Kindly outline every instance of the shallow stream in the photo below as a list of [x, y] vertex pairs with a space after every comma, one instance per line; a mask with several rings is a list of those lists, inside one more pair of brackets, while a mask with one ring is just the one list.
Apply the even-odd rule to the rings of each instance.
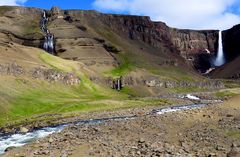
[[[73, 123], [69, 123], [71, 124], [65, 124], [53, 127], [48, 127], [36, 130], [33, 131], [25, 134], [21, 134], [19, 133], [11, 135], [6, 135], [0, 136], [0, 154], [3, 154], [6, 149], [10, 147], [20, 147], [33, 141], [47, 136], [51, 134], [60, 132], [61, 131], [65, 128]], [[192, 105], [178, 106], [168, 107], [156, 110], [151, 111], [148, 115], [159, 114], [164, 114], [174, 112], [197, 109], [204, 107], [208, 105], [202, 104], [190, 104]], [[75, 125], [95, 125], [108, 122], [109, 121], [128, 120], [137, 118], [137, 116], [126, 116], [124, 117], [116, 117], [99, 119], [95, 119], [79, 121], [74, 123]]]

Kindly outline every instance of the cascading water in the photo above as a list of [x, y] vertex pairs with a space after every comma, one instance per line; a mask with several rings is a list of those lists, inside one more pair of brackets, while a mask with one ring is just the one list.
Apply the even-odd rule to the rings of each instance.
[[215, 67], [216, 66], [220, 66], [224, 64], [225, 64], [225, 59], [223, 50], [222, 37], [222, 31], [219, 31], [218, 47], [218, 51], [217, 56], [214, 62]]
[[48, 20], [45, 10], [42, 15], [42, 18], [40, 22], [40, 26], [42, 31], [45, 35], [44, 45], [43, 46], [44, 50], [48, 52], [49, 53], [54, 55], [55, 51], [54, 40], [54, 35], [51, 33], [50, 32], [47, 28], [47, 24]]

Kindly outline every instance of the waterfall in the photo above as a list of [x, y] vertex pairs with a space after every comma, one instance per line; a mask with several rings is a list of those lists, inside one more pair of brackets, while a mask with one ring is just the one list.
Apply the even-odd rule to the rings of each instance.
[[41, 18], [40, 25], [41, 29], [45, 35], [45, 38], [43, 46], [44, 50], [48, 52], [49, 53], [54, 55], [54, 49], [55, 51], [54, 42], [54, 35], [51, 33], [50, 32], [47, 28], [47, 24], [48, 20], [45, 10], [42, 15], [42, 20]]
[[44, 20], [46, 17], [46, 12], [44, 10], [43, 15]]
[[216, 66], [220, 66], [224, 64], [225, 63], [225, 59], [223, 50], [222, 37], [222, 31], [219, 31], [218, 47], [218, 51], [217, 56], [214, 62], [215, 67]]

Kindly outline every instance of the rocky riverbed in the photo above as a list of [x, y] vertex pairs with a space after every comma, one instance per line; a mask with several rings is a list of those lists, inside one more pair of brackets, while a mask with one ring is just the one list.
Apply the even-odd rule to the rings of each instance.
[[73, 157], [86, 156], [140, 156], [215, 156], [220, 156], [238, 157], [240, 154], [240, 104], [239, 106], [240, 97], [236, 97], [222, 104], [210, 106], [200, 109], [191, 110], [161, 114], [146, 115], [145, 113], [149, 112], [149, 108], [142, 109], [142, 114], [138, 111], [138, 118], [129, 120], [111, 121], [106, 122], [95, 125], [71, 125], [62, 131], [63, 132], [53, 134], [47, 137], [33, 142], [20, 148], [9, 149], [3, 156], [5, 157], [20, 156], [28, 157], [41, 156], [65, 157], [69, 156]]

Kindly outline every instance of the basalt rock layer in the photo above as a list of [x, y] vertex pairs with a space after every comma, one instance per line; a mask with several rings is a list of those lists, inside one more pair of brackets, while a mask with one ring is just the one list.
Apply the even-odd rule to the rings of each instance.
[[230, 29], [223, 31], [223, 44], [225, 55], [225, 57], [228, 62], [233, 60], [240, 55], [240, 53], [238, 52], [240, 49], [240, 44], [239, 46], [240, 40], [240, 25], [237, 25], [235, 26]]
[[[178, 54], [185, 59], [198, 70], [203, 71], [207, 69], [211, 66], [209, 57], [210, 58], [217, 52], [218, 32], [217, 30], [209, 30], [201, 31], [177, 29], [168, 27], [164, 22], [153, 22], [149, 17], [143, 16], [116, 15], [104, 14], [93, 11], [65, 10], [61, 10], [58, 8], [54, 8], [47, 12], [50, 20], [50, 27], [49, 29], [55, 33], [57, 39], [70, 38], [84, 38], [93, 39], [97, 32], [102, 38], [102, 34], [97, 31], [93, 32], [88, 31], [88, 28], [90, 28], [94, 25], [100, 27], [97, 29], [104, 27], [104, 29], [112, 31], [124, 39], [131, 40], [142, 43], [157, 49], [153, 53], [158, 56], [165, 55], [171, 56], [172, 53]], [[43, 10], [34, 8], [9, 7], [5, 8], [6, 12], [2, 12], [3, 18], [13, 17], [7, 20], [8, 21], [13, 24], [17, 21], [23, 21], [27, 19], [28, 24], [23, 26], [19, 25], [20, 27], [15, 29], [1, 26], [1, 32], [6, 35], [13, 41], [28, 46], [42, 47], [44, 38], [38, 27]], [[56, 50], [60, 53], [65, 50], [61, 46], [61, 44], [56, 43]], [[66, 27], [72, 27], [72, 32], [67, 32]], [[150, 52], [150, 50], [146, 50], [144, 46], [139, 46], [141, 50], [144, 50]], [[93, 43], [85, 42], [85, 46]], [[205, 62], [204, 66], [202, 66], [201, 61]], [[177, 59], [174, 57], [169, 57], [173, 60]], [[24, 31], [18, 31], [23, 29], [29, 29]], [[28, 17], [30, 14], [33, 18]], [[19, 19], [15, 18], [19, 15]], [[62, 21], [68, 22], [66, 23], [60, 21]], [[62, 30], [60, 33], [60, 27]]]
[[[170, 57], [173, 61], [176, 60], [176, 55], [183, 57], [189, 64], [199, 71], [203, 72], [210, 68], [213, 56], [216, 55], [217, 50], [218, 46], [218, 30], [204, 30], [200, 31], [192, 30], [187, 30], [172, 28], [168, 26], [162, 22], [153, 22], [149, 17], [143, 16], [116, 15], [108, 14], [103, 14], [93, 11], [82, 11], [71, 10], [67, 11], [61, 11], [58, 17], [64, 19], [70, 23], [81, 29], [86, 35], [87, 27], [94, 25], [99, 27], [94, 29], [96, 30], [102, 27], [108, 31], [112, 31], [124, 39], [134, 41], [138, 48], [149, 53], [159, 56], [165, 56], [166, 58]], [[144, 44], [156, 49], [154, 52], [141, 45]], [[96, 32], [102, 35], [100, 30]], [[112, 37], [108, 34], [108, 39]], [[204, 61], [204, 64], [200, 63]], [[158, 60], [161, 62], [161, 59]]]

